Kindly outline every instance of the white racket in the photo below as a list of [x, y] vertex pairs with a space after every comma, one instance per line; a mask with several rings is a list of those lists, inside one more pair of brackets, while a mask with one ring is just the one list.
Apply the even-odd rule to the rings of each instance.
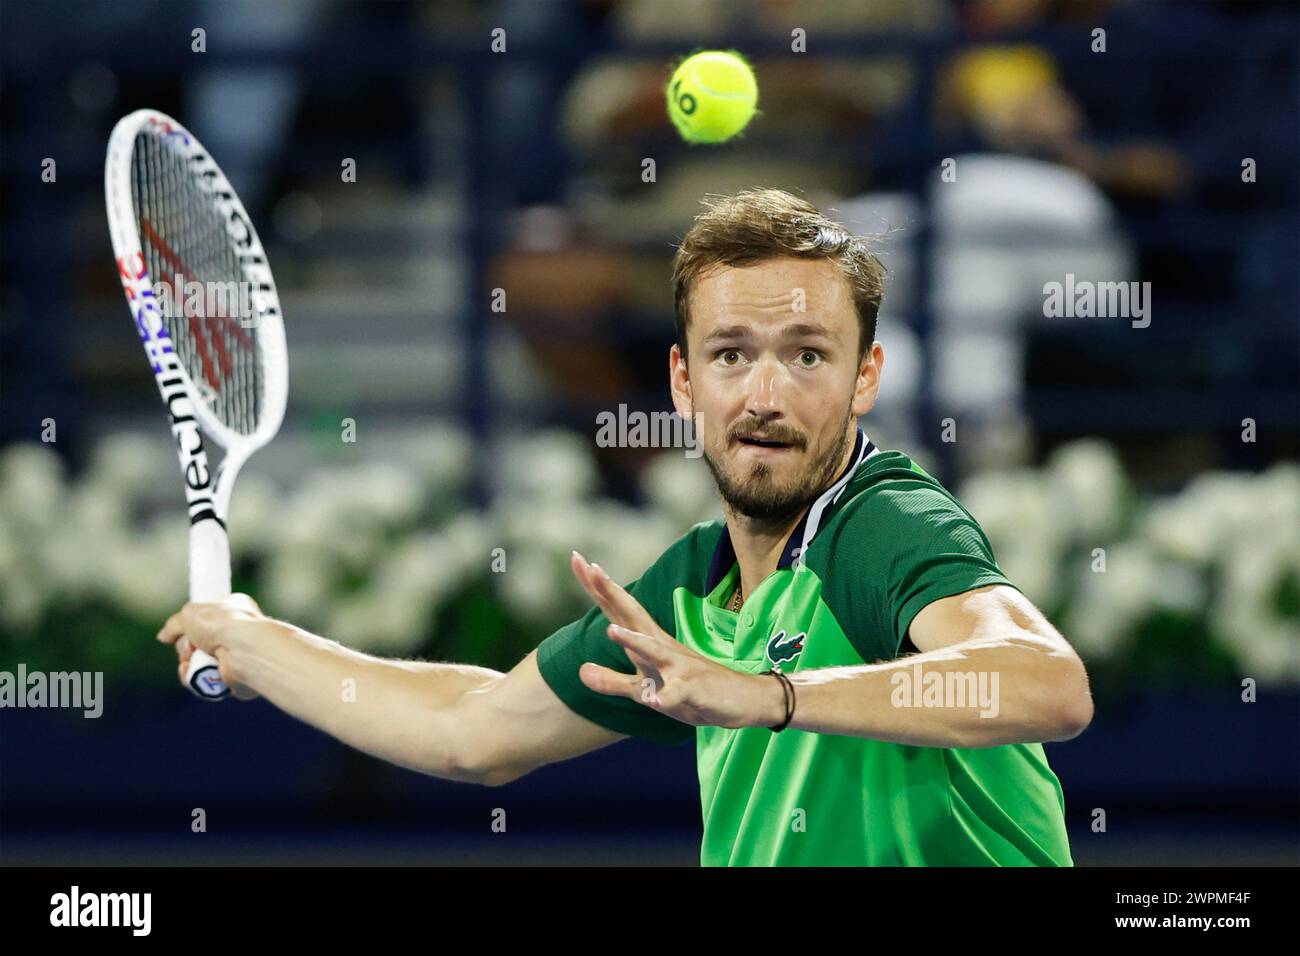
[[[216, 163], [193, 135], [169, 116], [145, 108], [120, 119], [110, 137], [105, 166], [105, 196], [114, 253], [125, 294], [164, 403], [177, 445], [190, 521], [189, 593], [191, 601], [216, 601], [231, 593], [231, 564], [225, 520], [236, 475], [250, 455], [274, 436], [283, 418], [287, 394], [287, 356], [279, 300], [266, 255], [246, 210]], [[221, 700], [230, 694], [213, 657], [196, 649], [190, 660], [185, 682], [202, 699]], [[204, 438], [226, 451], [220, 464], [210, 462]]]

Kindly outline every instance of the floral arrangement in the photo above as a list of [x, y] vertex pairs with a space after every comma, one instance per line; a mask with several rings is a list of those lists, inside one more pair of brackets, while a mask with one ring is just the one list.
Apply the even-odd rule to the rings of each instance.
[[[235, 588], [253, 594], [269, 613], [362, 650], [384, 655], [463, 661], [507, 670], [557, 627], [583, 613], [590, 603], [568, 570], [568, 552], [577, 548], [625, 582], [635, 578], [692, 524], [719, 514], [708, 469], [671, 451], [661, 454], [641, 476], [641, 507], [599, 497], [595, 460], [582, 437], [558, 430], [511, 442], [493, 469], [500, 483], [487, 510], [466, 506], [471, 439], [455, 428], [442, 426], [333, 450], [297, 451], [323, 461], [277, 482], [255, 462], [237, 481], [230, 525]], [[1113, 449], [1097, 440], [1061, 448], [1041, 469], [978, 475], [963, 483], [957, 495], [987, 530], [1002, 568], [1059, 626], [1106, 682], [1257, 679], [1261, 683], [1300, 683], [1300, 467], [1282, 463], [1261, 474], [1215, 473], [1198, 476], [1179, 495], [1146, 499], [1131, 485]], [[169, 445], [156, 435], [117, 434], [104, 440], [75, 480], [49, 446], [19, 443], [0, 453], [0, 669], [102, 670], [130, 678], [174, 680], [174, 659], [151, 641], [161, 622], [186, 599], [187, 525], [175, 491]]]
[[[692, 524], [718, 511], [708, 470], [680, 455], [664, 454], [643, 474], [644, 508], [595, 496], [596, 464], [582, 438], [559, 430], [512, 442], [494, 469], [503, 485], [486, 511], [465, 505], [471, 439], [456, 428], [440, 427], [368, 441], [366, 451], [298, 451], [325, 462], [293, 470], [294, 478], [278, 483], [262, 471], [264, 452], [235, 484], [229, 524], [235, 589], [250, 593], [272, 614], [361, 650], [383, 655], [445, 659], [508, 669], [552, 631], [582, 613], [590, 603], [569, 570], [568, 553], [577, 548], [621, 580], [632, 581]], [[120, 433], [101, 441], [81, 475], [69, 481], [60, 457], [45, 444], [15, 444], [0, 454], [0, 669], [103, 669], [122, 676], [174, 679], [174, 659], [150, 642], [165, 618], [187, 600], [188, 524], [173, 477], [176, 466], [165, 438]]]
[[1281, 462], [1262, 473], [1212, 472], [1196, 476], [1179, 494], [1146, 498], [1132, 486], [1112, 446], [1094, 439], [1063, 446], [1041, 468], [978, 475], [963, 483], [958, 496], [986, 530], [1003, 570], [1060, 628], [1088, 663], [1094, 685], [1169, 684], [1192, 680], [1300, 684], [1300, 466]]

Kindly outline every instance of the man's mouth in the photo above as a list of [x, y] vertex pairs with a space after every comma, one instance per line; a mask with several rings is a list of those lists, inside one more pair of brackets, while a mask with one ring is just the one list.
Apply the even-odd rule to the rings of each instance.
[[792, 443], [766, 438], [759, 436], [746, 436], [736, 438], [739, 443], [752, 447], [783, 449], [793, 447]]

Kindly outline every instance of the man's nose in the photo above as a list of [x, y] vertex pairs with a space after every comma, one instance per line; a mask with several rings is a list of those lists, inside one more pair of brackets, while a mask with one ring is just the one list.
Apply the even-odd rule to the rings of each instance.
[[763, 359], [756, 363], [746, 381], [746, 408], [755, 414], [765, 417], [769, 417], [783, 410], [784, 404], [785, 381], [784, 370], [779, 362], [769, 359]]

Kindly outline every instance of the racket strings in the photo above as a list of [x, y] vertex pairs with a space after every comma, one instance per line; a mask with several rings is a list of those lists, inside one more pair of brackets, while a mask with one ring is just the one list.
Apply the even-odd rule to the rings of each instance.
[[[214, 201], [182, 154], [170, 147], [163, 135], [146, 129], [137, 136], [132, 157], [132, 199], [147, 267], [153, 284], [167, 286], [158, 302], [179, 358], [208, 408], [222, 424], [240, 434], [253, 434], [260, 420], [264, 386], [257, 329], [244, 327], [240, 313], [246, 281], [223, 218]], [[197, 283], [202, 295], [197, 301], [188, 294], [187, 283]]]

